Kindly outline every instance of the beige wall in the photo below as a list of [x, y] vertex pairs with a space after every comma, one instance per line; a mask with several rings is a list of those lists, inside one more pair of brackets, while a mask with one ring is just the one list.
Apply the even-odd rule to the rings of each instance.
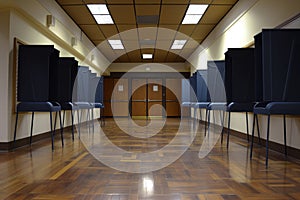
[[[74, 57], [78, 60], [80, 65], [85, 65], [90, 66], [91, 71], [99, 74], [106, 69], [104, 67], [110, 64], [105, 58], [92, 44], [85, 35], [81, 35], [80, 29], [73, 23], [69, 23], [71, 20], [54, 1], [44, 0], [32, 0], [28, 1], [18, 0], [12, 0], [8, 1], [0, 1], [0, 40], [1, 44], [0, 53], [0, 87], [1, 91], [0, 102], [0, 142], [8, 142], [13, 140], [13, 134], [15, 119], [15, 114], [13, 110], [13, 58], [13, 49], [15, 37], [28, 44], [53, 44], [60, 52], [60, 56], [67, 56]], [[40, 113], [36, 115], [34, 123], [34, 135], [46, 132], [50, 130], [49, 119], [49, 113]], [[25, 113], [20, 115], [17, 138], [29, 137], [31, 115]], [[50, 14], [54, 15], [56, 22], [54, 27], [47, 27], [46, 22], [46, 16]], [[81, 37], [76, 46], [71, 47], [71, 37], [78, 37], [79, 32]], [[70, 125], [70, 115], [67, 113], [66, 125]], [[94, 54], [94, 60], [91, 62], [91, 54]], [[99, 116], [98, 109], [93, 116]], [[51, 14], [50, 11], [56, 11]]]
[[109, 67], [109, 71], [112, 72], [126, 72], [130, 71], [139, 72], [190, 72], [190, 67], [188, 64], [182, 63], [112, 63]]
[[0, 98], [0, 141], [7, 141], [8, 137], [7, 132], [8, 134], [8, 117], [7, 119], [9, 109], [8, 109], [7, 105], [9, 100], [8, 95], [4, 95], [9, 93], [8, 92], [8, 82], [9, 84], [8, 77], [8, 72], [9, 68], [3, 66], [8, 66], [9, 64], [9, 51], [6, 51], [6, 49], [9, 49], [9, 17], [10, 15], [9, 10], [1, 10], [0, 13], [0, 42], [1, 46], [0, 51], [0, 88], [1, 93]]
[[[280, 25], [284, 22], [297, 15], [300, 11], [300, 0], [240, 0], [236, 5], [211, 34], [207, 38], [203, 43], [203, 45], [197, 49], [189, 59], [190, 62], [198, 69], [203, 69], [207, 68], [206, 63], [207, 60], [216, 60], [225, 58], [224, 54], [227, 50], [227, 48], [240, 48], [251, 44], [254, 40], [253, 36], [260, 32], [264, 28], [274, 28]], [[288, 145], [300, 149], [300, 120], [296, 117], [288, 117], [287, 124], [287, 131], [288, 135], [287, 139]], [[283, 124], [281, 116], [272, 116], [271, 121], [271, 129], [270, 140], [280, 143], [283, 143]], [[237, 113], [232, 113], [231, 128], [241, 132], [246, 132], [245, 118], [245, 114]], [[266, 119], [264, 116], [260, 116], [260, 125], [262, 137], [266, 138]], [[287, 27], [300, 28], [299, 19], [286, 26]], [[252, 129], [252, 117], [251, 116], [249, 122], [250, 132]], [[220, 120], [218, 120], [217, 124], [220, 124]]]

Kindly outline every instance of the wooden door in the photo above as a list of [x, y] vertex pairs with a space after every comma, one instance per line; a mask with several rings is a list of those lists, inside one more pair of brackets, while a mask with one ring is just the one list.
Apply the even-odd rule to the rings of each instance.
[[105, 77], [104, 80], [104, 99], [103, 97], [104, 105], [104, 116], [109, 117], [113, 116], [112, 115], [111, 103], [113, 90], [114, 86], [114, 80], [113, 78], [109, 78]]
[[133, 117], [137, 117], [135, 116], [142, 117], [140, 116], [146, 117], [147, 115], [147, 109], [146, 111], [147, 105], [147, 80], [145, 79], [132, 79], [132, 90], [131, 95], [132, 93], [131, 100], [131, 116]]
[[162, 79], [148, 79], [148, 87], [147, 98], [148, 102], [147, 107], [147, 116], [152, 117], [162, 117], [163, 115], [163, 108], [162, 110], [163, 102]]
[[112, 98], [113, 117], [128, 117], [129, 115], [129, 107], [128, 88], [128, 79], [122, 78], [120, 79], [114, 79], [114, 88]]
[[166, 116], [169, 117], [179, 117], [181, 114], [180, 108], [181, 102], [181, 79], [166, 79]]

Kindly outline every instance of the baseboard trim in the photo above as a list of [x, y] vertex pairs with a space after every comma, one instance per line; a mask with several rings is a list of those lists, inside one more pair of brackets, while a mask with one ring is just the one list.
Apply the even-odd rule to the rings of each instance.
[[[284, 154], [285, 154], [285, 149], [284, 144], [280, 144], [272, 141], [269, 141], [269, 149], [270, 149], [279, 153]], [[290, 157], [297, 158], [295, 159], [300, 159], [300, 149], [295, 148], [293, 147], [287, 146], [287, 155]], [[247, 134], [234, 130], [231, 129], [230, 132], [230, 136], [233, 136], [247, 140]], [[263, 147], [267, 146], [266, 145], [266, 139], [261, 138], [260, 141], [261, 141], [259, 144], [259, 140], [258, 136], [254, 136], [254, 144], [256, 145], [260, 145]], [[249, 130], [249, 139], [251, 143], [252, 134], [252, 130]], [[228, 128], [224, 127], [224, 133], [227, 135]], [[201, 124], [205, 124], [205, 122], [204, 121], [200, 121]]]
[[[28, 137], [20, 139], [17, 139], [14, 147], [14, 143], [13, 141], [7, 142], [0, 142], [0, 151], [4, 152], [8, 152], [13, 150], [13, 148], [19, 148], [30, 144], [30, 136], [28, 136]], [[51, 140], [51, 134], [49, 130], [48, 132], [47, 132], [32, 136], [32, 143], [34, 143], [42, 140], [47, 139]], [[68, 126], [63, 128], [64, 131], [70, 131], [72, 127], [73, 126]], [[56, 129], [56, 133], [59, 134], [59, 129]]]

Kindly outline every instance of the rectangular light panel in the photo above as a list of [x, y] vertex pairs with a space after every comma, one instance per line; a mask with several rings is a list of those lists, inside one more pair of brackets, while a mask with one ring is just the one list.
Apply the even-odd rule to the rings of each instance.
[[120, 50], [124, 49], [124, 47], [121, 40], [108, 40], [109, 43], [112, 48], [112, 49], [116, 50]]
[[114, 23], [110, 15], [93, 15], [98, 24], [114, 24]]
[[203, 5], [191, 4], [188, 9], [184, 18], [182, 22], [182, 24], [198, 24], [200, 20], [205, 12], [208, 6], [209, 5]]
[[142, 54], [143, 59], [152, 59], [153, 58], [153, 54]]
[[171, 49], [176, 50], [184, 49], [183, 48], [185, 44], [186, 44], [187, 40], [174, 40], [173, 44], [172, 45]]
[[107, 4], [88, 4], [87, 6], [90, 11], [98, 24], [114, 24], [113, 20], [106, 5]]
[[202, 5], [193, 4], [189, 5], [189, 7], [186, 13], [186, 15], [203, 15], [206, 10], [208, 6], [209, 5]]
[[87, 5], [89, 9], [93, 15], [107, 15], [105, 14], [109, 15], [109, 12], [107, 6], [104, 4], [89, 4]]

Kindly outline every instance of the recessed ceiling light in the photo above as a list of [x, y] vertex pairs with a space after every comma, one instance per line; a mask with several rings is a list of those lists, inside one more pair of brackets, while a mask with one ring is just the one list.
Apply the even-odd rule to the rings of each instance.
[[111, 45], [112, 49], [117, 50], [125, 49], [124, 48], [124, 47], [121, 40], [108, 40], [109, 44]]
[[142, 54], [143, 59], [152, 59], [153, 58], [153, 54]]
[[183, 19], [182, 24], [198, 24], [198, 23], [200, 20], [202, 16], [203, 15], [185, 15], [184, 20]]
[[87, 5], [92, 14], [95, 15], [95, 14], [98, 15], [100, 14], [101, 15], [109, 14], [108, 8], [107, 8], [106, 4], [89, 4]]
[[98, 24], [114, 24], [114, 23], [111, 16], [109, 15], [93, 15]]
[[87, 6], [90, 11], [98, 24], [114, 24], [113, 20], [106, 5], [107, 4], [88, 4]]
[[208, 6], [209, 5], [201, 5], [191, 4], [188, 9], [184, 18], [182, 22], [182, 24], [198, 24], [200, 20], [205, 12]]
[[176, 50], [180, 49], [183, 49], [184, 46], [187, 41], [188, 40], [174, 40], [173, 44], [172, 45], [171, 49], [175, 50], [178, 49]]
[[193, 4], [189, 5], [189, 7], [186, 13], [186, 15], [197, 15], [201, 14], [200, 15], [204, 14], [204, 13], [206, 10], [208, 6], [209, 5], [202, 5]]

